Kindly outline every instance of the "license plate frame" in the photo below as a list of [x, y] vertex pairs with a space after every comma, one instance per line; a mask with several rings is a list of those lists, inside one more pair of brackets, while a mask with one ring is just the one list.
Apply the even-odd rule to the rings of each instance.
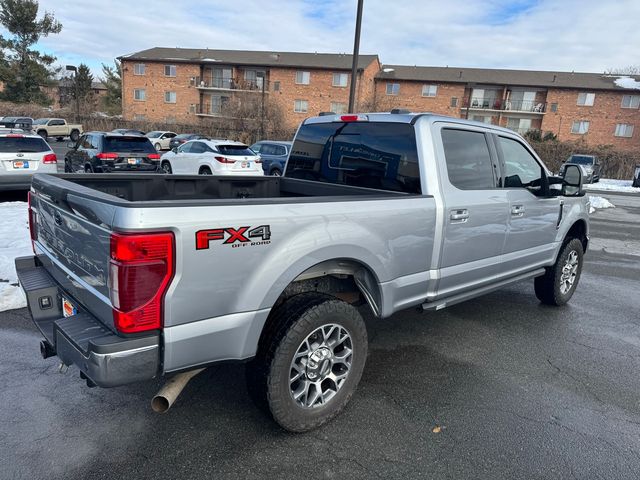
[[128, 158], [127, 161], [128, 164], [131, 165], [140, 165], [141, 161], [141, 159], [139, 158]]
[[13, 161], [12, 164], [14, 169], [28, 169], [29, 167], [29, 161], [17, 160], [15, 161]]
[[64, 318], [67, 318], [77, 314], [79, 312], [78, 311], [74, 304], [70, 301], [64, 297], [62, 297], [61, 301], [62, 307], [62, 311]]

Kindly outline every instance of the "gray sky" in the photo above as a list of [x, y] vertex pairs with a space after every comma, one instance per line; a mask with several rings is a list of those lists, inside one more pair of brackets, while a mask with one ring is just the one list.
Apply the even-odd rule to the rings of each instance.
[[[640, 64], [640, 0], [446, 0], [364, 0], [361, 53], [379, 53], [382, 63], [393, 64], [511, 68], [599, 72], [609, 68]], [[287, 51], [352, 52], [356, 0], [180, 0], [40, 0], [41, 8], [53, 13], [63, 24], [62, 33], [42, 40], [38, 47], [57, 56], [60, 64], [86, 62], [97, 74], [101, 62], [110, 63], [114, 57], [156, 46]]]

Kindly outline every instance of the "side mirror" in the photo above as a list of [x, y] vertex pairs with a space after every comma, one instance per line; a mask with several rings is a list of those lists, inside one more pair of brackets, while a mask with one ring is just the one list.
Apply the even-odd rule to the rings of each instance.
[[581, 166], [574, 164], [570, 164], [565, 167], [563, 175], [563, 181], [562, 196], [579, 196], [584, 195], [583, 187], [583, 178]]

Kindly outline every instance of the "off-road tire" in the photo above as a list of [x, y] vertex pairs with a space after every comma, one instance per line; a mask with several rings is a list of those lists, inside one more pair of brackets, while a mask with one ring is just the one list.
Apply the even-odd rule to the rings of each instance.
[[[290, 298], [272, 312], [268, 329], [261, 339], [256, 357], [247, 366], [247, 386], [251, 396], [258, 406], [267, 411], [282, 428], [292, 432], [302, 432], [314, 429], [328, 422], [341, 412], [353, 396], [362, 374], [366, 360], [368, 347], [366, 326], [357, 309], [351, 305], [335, 297], [314, 292], [300, 294]], [[326, 325], [337, 325], [345, 329], [351, 337], [352, 359], [348, 375], [339, 389], [325, 404], [310, 408], [299, 405], [294, 399], [291, 392], [290, 379], [292, 360], [307, 337], [319, 328]]]
[[70, 133], [70, 140], [73, 142], [77, 142], [77, 141], [79, 138], [79, 131], [77, 130], [72, 130]]
[[[539, 277], [535, 278], [534, 283], [535, 292], [538, 299], [544, 304], [558, 306], [564, 305], [570, 300], [576, 289], [580, 279], [584, 256], [583, 246], [580, 240], [575, 237], [566, 241], [563, 245], [553, 266], [546, 268], [545, 274]], [[567, 267], [570, 256], [574, 251], [577, 256], [577, 268], [573, 282], [570, 287], [563, 293], [561, 287], [563, 283], [563, 270]]]
[[38, 130], [37, 133], [40, 137], [46, 141], [48, 139], [48, 135], [46, 130]]

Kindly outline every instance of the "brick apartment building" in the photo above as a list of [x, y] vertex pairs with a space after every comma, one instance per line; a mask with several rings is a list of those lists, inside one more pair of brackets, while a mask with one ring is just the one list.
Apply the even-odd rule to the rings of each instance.
[[[282, 106], [287, 126], [292, 130], [305, 118], [323, 111], [346, 112], [348, 104], [350, 75], [352, 55], [338, 54], [235, 51], [199, 49], [153, 48], [120, 58], [122, 71], [123, 113], [125, 119], [193, 123], [195, 118], [205, 122], [212, 117], [225, 116], [225, 106], [231, 99], [239, 97], [268, 96], [268, 100]], [[381, 68], [377, 55], [363, 55], [359, 57], [356, 103], [360, 108], [373, 99], [376, 75]]]
[[[501, 125], [524, 133], [530, 130], [553, 133], [561, 140], [583, 140], [592, 145], [609, 144], [625, 149], [640, 148], [640, 89], [623, 88], [615, 83], [619, 77], [599, 74], [442, 67], [419, 67], [395, 65], [381, 65], [377, 55], [361, 55], [359, 60], [355, 111], [387, 111], [393, 108], [405, 108], [415, 111], [425, 111]], [[225, 107], [231, 99], [261, 96], [280, 106], [285, 115], [286, 128], [292, 130], [305, 118], [324, 111], [345, 112], [347, 108], [352, 56], [345, 54], [303, 53], [164, 48], [154, 48], [122, 57], [123, 113], [125, 119], [191, 123], [225, 116]]]

